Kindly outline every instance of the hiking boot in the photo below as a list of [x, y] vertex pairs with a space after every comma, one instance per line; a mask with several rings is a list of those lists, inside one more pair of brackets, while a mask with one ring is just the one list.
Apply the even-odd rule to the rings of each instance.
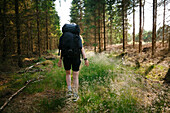
[[67, 92], [66, 96], [71, 97], [73, 95], [71, 90], [67, 91]]
[[73, 101], [76, 102], [79, 98], [78, 94], [76, 93], [74, 93], [73, 97]]

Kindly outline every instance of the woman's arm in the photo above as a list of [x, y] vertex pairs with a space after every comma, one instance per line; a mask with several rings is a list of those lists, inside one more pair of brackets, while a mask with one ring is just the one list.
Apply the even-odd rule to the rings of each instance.
[[58, 67], [62, 67], [62, 58], [60, 53], [59, 63], [58, 61]]
[[82, 47], [81, 51], [82, 51], [83, 58], [85, 62], [85, 65], [88, 66], [89, 66], [89, 62], [86, 56], [84, 48]]

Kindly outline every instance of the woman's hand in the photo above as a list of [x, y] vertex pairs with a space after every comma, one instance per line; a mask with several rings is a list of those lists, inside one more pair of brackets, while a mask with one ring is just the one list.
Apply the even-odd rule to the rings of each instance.
[[62, 67], [62, 59], [60, 59], [58, 63], [58, 67]]
[[87, 60], [85, 60], [85, 64], [88, 68], [89, 64], [89, 61]]

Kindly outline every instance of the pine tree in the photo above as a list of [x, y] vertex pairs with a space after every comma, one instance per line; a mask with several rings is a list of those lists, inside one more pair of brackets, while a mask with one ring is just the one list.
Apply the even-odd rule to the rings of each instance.
[[21, 54], [21, 47], [20, 42], [21, 44], [20, 39], [20, 25], [19, 20], [20, 22], [19, 13], [19, 9], [17, 8], [19, 8], [18, 4], [19, 6], [19, 1], [17, 0], [15, 0], [15, 14], [16, 18], [15, 16], [16, 20], [16, 24], [17, 36], [17, 42], [18, 48], [17, 46], [18, 60], [18, 66], [21, 67], [22, 67]]
[[142, 49], [142, 0], [139, 0], [139, 16], [140, 14], [139, 19], [139, 53], [141, 53]]
[[162, 45], [164, 48], [164, 40], [165, 34], [164, 36], [165, 30], [165, 8], [166, 10], [165, 5], [166, 0], [164, 0], [163, 4], [164, 2], [164, 6], [163, 17], [163, 32]]
[[2, 25], [2, 37], [1, 41], [3, 44], [2, 48], [3, 48], [2, 52], [3, 50], [2, 57], [2, 61], [5, 61], [7, 52], [6, 43], [7, 38], [6, 40], [7, 36], [6, 38], [6, 0], [3, 0], [3, 5], [0, 6], [0, 7], [3, 6], [2, 8], [1, 8], [3, 12], [2, 13], [2, 19], [1, 17]]
[[154, 56], [156, 49], [156, 30], [157, 16], [157, 0], [153, 0], [153, 24], [152, 37], [152, 56]]
[[133, 48], [135, 48], [135, 0], [133, 0]]
[[[2, 43], [0, 46], [1, 47], [0, 52], [3, 54], [0, 54], [4, 61], [9, 58], [18, 58], [18, 66], [21, 67], [22, 65], [21, 61], [22, 61], [23, 56], [25, 57], [29, 57], [33, 54], [36, 55], [40, 55], [40, 52], [44, 52], [47, 51], [47, 43], [51, 42], [51, 49], [55, 49], [57, 48], [58, 40], [61, 34], [60, 27], [60, 23], [58, 14], [55, 10], [54, 3], [55, 0], [49, 0], [45, 1], [41, 0], [26, 0], [22, 1], [16, 0], [2, 0], [4, 1], [0, 1], [0, 32], [0, 40]], [[47, 37], [48, 37], [48, 41], [47, 42]], [[39, 36], [39, 41], [38, 39]]]

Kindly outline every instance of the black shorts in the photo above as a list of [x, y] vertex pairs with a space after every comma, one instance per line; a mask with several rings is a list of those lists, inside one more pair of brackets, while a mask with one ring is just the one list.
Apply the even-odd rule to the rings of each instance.
[[80, 57], [63, 57], [63, 62], [65, 70], [70, 70], [71, 68], [72, 65], [72, 70], [75, 71], [79, 71], [79, 69], [81, 62]]

